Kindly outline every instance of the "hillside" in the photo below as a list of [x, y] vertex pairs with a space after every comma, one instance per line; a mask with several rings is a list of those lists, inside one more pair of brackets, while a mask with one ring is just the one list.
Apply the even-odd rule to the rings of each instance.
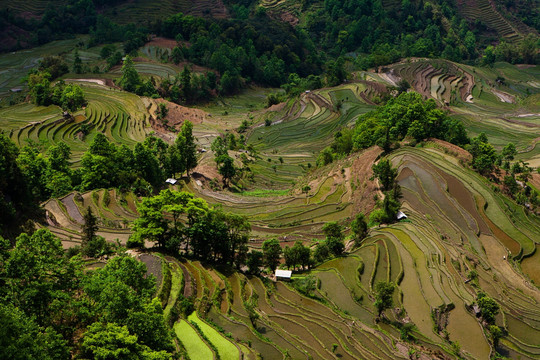
[[[319, 284], [314, 296], [324, 300], [315, 301], [280, 283], [274, 285], [235, 272], [221, 271], [192, 260], [166, 260], [173, 284], [193, 284], [171, 289], [167, 304], [175, 304], [178, 294], [192, 295], [198, 314], [178, 321], [173, 326], [189, 356], [203, 350], [199, 347], [235, 358], [241, 353], [249, 359], [262, 352], [273, 358], [287, 354], [300, 358], [307, 352], [314, 358], [327, 358], [333, 354], [344, 358], [373, 357], [392, 358], [407, 357], [409, 350], [434, 357], [454, 356], [458, 343], [461, 356], [468, 358], [488, 358], [493, 350], [490, 339], [470, 309], [480, 288], [502, 306], [495, 323], [509, 333], [500, 340], [497, 351], [511, 358], [535, 358], [536, 304], [538, 300], [536, 251], [540, 234], [540, 222], [491, 186], [486, 180], [464, 165], [470, 154], [447, 143], [431, 140], [420, 147], [404, 147], [392, 153], [390, 159], [399, 170], [398, 180], [403, 192], [402, 209], [409, 218], [404, 222], [372, 229], [367, 239], [347, 256], [323, 263], [310, 272]], [[448, 109], [451, 115], [466, 122], [473, 133], [485, 132], [499, 149], [508, 141], [515, 141], [520, 158], [538, 167], [536, 96], [537, 91], [538, 68], [523, 69], [502, 63], [491, 69], [470, 67], [450, 62], [416, 59], [408, 63], [394, 64], [378, 71], [356, 73], [354, 82], [335, 87], [304, 93], [286, 103], [266, 109], [252, 108], [253, 102], [262, 98], [261, 90], [254, 89], [220, 103], [202, 107], [206, 117], [193, 128], [201, 146], [209, 150], [211, 140], [224, 130], [237, 128], [246, 114], [251, 114], [254, 123], [247, 132], [247, 143], [257, 149], [258, 157], [251, 166], [255, 175], [253, 190], [240, 194], [211, 190], [213, 163], [211, 152], [204, 153], [193, 181], [179, 186], [229, 211], [247, 215], [252, 225], [250, 248], [259, 249], [264, 238], [278, 237], [283, 245], [292, 245], [296, 239], [314, 245], [322, 224], [334, 220], [346, 223], [359, 211], [369, 213], [376, 206], [372, 196], [379, 186], [371, 178], [371, 166], [382, 150], [373, 148], [311, 171], [306, 164], [315, 165], [318, 152], [329, 143], [332, 135], [340, 127], [352, 125], [357, 117], [375, 108], [374, 102], [402, 78], [410, 82], [413, 89]], [[79, 243], [83, 211], [89, 205], [101, 220], [99, 235], [126, 242], [130, 232], [125, 226], [137, 217], [137, 199], [132, 195], [112, 190], [99, 190], [51, 200], [43, 205], [48, 213], [49, 228], [62, 239], [65, 247]], [[399, 340], [391, 347], [388, 339], [401, 337], [392, 326], [374, 322], [377, 313], [372, 304], [374, 285], [381, 280], [395, 281], [399, 285], [394, 310], [386, 315], [393, 321], [415, 324], [415, 345]], [[246, 300], [258, 294], [255, 311], [260, 317], [253, 326], [248, 318]], [[107, 103], [107, 97], [101, 96], [91, 99], [85, 115]], [[104, 91], [102, 85], [80, 82], [86, 91]], [[109, 90], [124, 106], [129, 97]], [[497, 85], [497, 76], [505, 77], [505, 85]], [[137, 129], [136, 123], [130, 120], [127, 129]], [[325, 326], [315, 325], [316, 319], [324, 319]], [[109, 203], [104, 202], [104, 191], [109, 191]], [[310, 185], [309, 193], [301, 193], [304, 185]], [[469, 281], [471, 270], [479, 276]], [[271, 126], [264, 126], [266, 118], [271, 120]], [[109, 136], [114, 140], [114, 123]], [[531, 184], [539, 181], [534, 173]], [[207, 337], [196, 341], [199, 333]], [[339, 344], [334, 354], [333, 343]], [[66, 133], [61, 127], [56, 133]]]
[[338, 0], [58, 1], [54, 12], [47, 1], [0, 2], [0, 46], [12, 50], [0, 56], [0, 330], [0, 359], [109, 359], [121, 357], [147, 360], [232, 359], [538, 359], [540, 355], [540, 78], [537, 1], [396, 1]]

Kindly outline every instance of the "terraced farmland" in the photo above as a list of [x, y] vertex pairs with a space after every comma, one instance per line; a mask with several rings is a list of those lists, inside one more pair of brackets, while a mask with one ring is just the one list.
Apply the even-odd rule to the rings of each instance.
[[[178, 336], [177, 346], [191, 358], [256, 359], [259, 354], [271, 359], [406, 358], [417, 352], [435, 358], [462, 356], [471, 359], [487, 359], [495, 353], [488, 333], [471, 308], [480, 290], [496, 300], [502, 310], [495, 323], [506, 331], [496, 351], [513, 358], [537, 358], [540, 354], [536, 338], [540, 331], [540, 292], [537, 285], [540, 221], [492, 188], [491, 184], [464, 165], [470, 155], [443, 142], [433, 141], [416, 148], [405, 146], [391, 154], [391, 160], [399, 169], [403, 208], [409, 219], [400, 223], [371, 229], [369, 237], [344, 257], [338, 257], [294, 277], [298, 279], [312, 274], [319, 284], [310, 298], [299, 293], [292, 286], [226, 269], [216, 269], [200, 262], [154, 254], [150, 263], [159, 280], [158, 297], [163, 305], [165, 317]], [[496, 64], [493, 69], [471, 67], [440, 60], [415, 59], [406, 63], [391, 65], [385, 73], [359, 72], [356, 82], [305, 93], [284, 103], [264, 110], [260, 104], [270, 90], [252, 89], [241, 95], [207, 104], [194, 130], [200, 146], [208, 149], [212, 138], [236, 128], [246, 117], [254, 122], [245, 135], [258, 154], [251, 166], [255, 175], [254, 185], [243, 192], [215, 191], [207, 185], [215, 165], [211, 151], [201, 155], [200, 180], [178, 185], [213, 204], [222, 205], [225, 211], [247, 215], [252, 225], [250, 248], [259, 250], [264, 239], [276, 236], [287, 246], [298, 240], [313, 246], [321, 237], [321, 226], [331, 220], [347, 225], [357, 212], [368, 214], [373, 210], [378, 187], [372, 178], [371, 167], [383, 150], [374, 147], [315, 169], [316, 158], [338, 129], [352, 126], [359, 116], [375, 108], [374, 101], [403, 78], [427, 98], [431, 98], [465, 123], [472, 136], [484, 131], [498, 150], [512, 140], [519, 150], [518, 158], [533, 162], [540, 158], [538, 139], [538, 68], [521, 69], [509, 64]], [[28, 138], [48, 146], [65, 140], [73, 149], [75, 165], [97, 131], [105, 134], [112, 142], [132, 146], [151, 132], [147, 119], [156, 106], [140, 97], [93, 83], [81, 82], [90, 104], [71, 119], [63, 119], [58, 107], [37, 107], [26, 103], [0, 110], [0, 125], [19, 146]], [[83, 211], [89, 206], [99, 218], [99, 235], [125, 243], [130, 235], [130, 225], [137, 216], [137, 199], [133, 194], [103, 189], [47, 201], [43, 206], [47, 213], [47, 226], [62, 239], [65, 248], [79, 244]], [[397, 283], [393, 307], [385, 312], [386, 321], [380, 321], [374, 303], [374, 287], [380, 280]], [[166, 77], [178, 71], [173, 65], [140, 62], [138, 70], [143, 74]], [[185, 297], [193, 300], [195, 312], [182, 316], [177, 306]], [[411, 324], [415, 344], [402, 340], [398, 327]], [[89, 124], [90, 132], [84, 139], [79, 134], [81, 124]], [[478, 274], [475, 280], [468, 279], [472, 269]], [[496, 83], [497, 76], [505, 77], [505, 84]], [[104, 203], [104, 192], [109, 192], [110, 202]], [[149, 48], [147, 58], [158, 53]], [[514, 102], [502, 101], [508, 95]]]
[[[402, 287], [404, 306], [413, 322], [421, 329], [420, 324], [425, 324], [423, 333], [428, 330], [429, 320], [424, 311], [418, 311], [421, 307], [433, 309], [451, 303], [456, 307], [450, 313], [446, 327], [451, 340], [458, 340], [463, 350], [470, 352], [476, 358], [485, 358], [489, 349], [475, 319], [463, 310], [474, 300], [474, 293], [481, 289], [497, 300], [501, 306], [503, 315], [497, 320], [497, 324], [506, 328], [511, 335], [503, 342], [513, 357], [519, 355], [531, 358], [537, 356], [535, 345], [521, 329], [536, 320], [540, 293], [521, 273], [518, 265], [521, 258], [534, 253], [536, 244], [540, 237], [540, 223], [537, 218], [526, 216], [519, 208], [507, 208], [510, 204], [499, 195], [494, 194], [484, 179], [456, 164], [456, 159], [432, 148], [422, 149], [402, 149], [393, 154], [393, 162], [400, 167], [399, 181], [403, 191], [403, 205], [411, 221], [374, 232], [395, 238], [395, 246], [407, 250], [414, 266], [405, 266], [404, 283], [416, 277], [419, 281], [425, 304], [420, 303], [412, 282]], [[479, 273], [478, 286], [466, 285], [466, 273], [473, 268]], [[509, 327], [508, 315], [513, 315], [511, 322], [515, 319], [516, 313], [521, 322], [521, 326]], [[408, 304], [416, 311], [408, 311]]]
[[158, 2], [147, 0], [136, 0], [132, 2], [120, 4], [116, 6], [108, 8], [104, 13], [114, 19], [117, 22], [123, 24], [131, 23], [135, 21], [148, 22], [157, 20], [180, 12], [198, 16], [212, 16], [218, 18], [223, 18], [228, 17], [228, 11], [221, 0], [207, 0], [201, 1], [183, 0], [179, 1], [167, 0]]
[[[100, 230], [97, 234], [104, 237], [109, 241], [114, 241], [118, 238], [124, 245], [131, 233], [128, 226], [138, 215], [136, 211], [136, 204], [138, 200], [132, 193], [122, 193], [116, 190], [100, 190], [85, 193], [80, 195], [77, 193], [72, 193], [62, 198], [56, 199], [51, 199], [42, 205], [46, 212], [48, 228], [62, 240], [65, 248], [71, 247], [81, 243], [81, 227], [84, 222], [82, 215], [89, 206], [93, 212], [98, 217]], [[107, 204], [103, 201], [105, 191], [109, 192], [110, 202]]]
[[[138, 96], [125, 92], [113, 90], [107, 87], [86, 82], [80, 82], [88, 102], [86, 109], [76, 113], [70, 118], [63, 117], [60, 108], [55, 106], [39, 107], [28, 104], [22, 104], [15, 107], [15, 112], [10, 108], [0, 110], [0, 126], [9, 131], [9, 136], [18, 146], [24, 146], [28, 140], [32, 140], [46, 148], [63, 141], [71, 147], [73, 154], [73, 159], [76, 164], [98, 131], [108, 136], [110, 140], [118, 144], [125, 144], [131, 147], [137, 142], [143, 140], [150, 131], [149, 124], [147, 120], [149, 115], [142, 101]], [[82, 136], [81, 129], [81, 124], [87, 124], [90, 130], [86, 136]]]
[[[404, 358], [403, 349], [388, 342], [390, 335], [377, 334], [372, 328], [354, 320], [337, 309], [299, 294], [289, 287], [280, 283], [275, 284], [235, 273], [227, 276], [211, 268], [207, 268], [196, 262], [167, 258], [168, 264], [181, 267], [196, 291], [192, 295], [196, 305], [197, 311], [179, 320], [173, 325], [177, 336], [190, 358], [212, 358], [217, 353], [223, 359], [255, 359], [259, 356], [273, 359], [286, 358], [287, 354], [294, 359], [309, 358], [317, 359], [344, 358], [351, 359], [376, 357], [381, 359]], [[257, 303], [256, 310], [261, 316], [253, 325], [248, 318], [244, 302], [252, 298]], [[209, 304], [206, 299], [215, 298], [220, 289], [227, 289], [219, 299]], [[176, 295], [171, 290], [171, 296], [166, 302], [174, 304]]]
[[496, 30], [500, 37], [502, 37], [510, 41], [515, 41], [521, 39], [523, 35], [520, 31], [520, 26], [512, 23], [501, 15], [495, 7], [495, 4], [487, 0], [471, 0], [463, 1], [458, 1], [459, 8], [464, 16], [472, 20], [481, 20], [490, 28]]

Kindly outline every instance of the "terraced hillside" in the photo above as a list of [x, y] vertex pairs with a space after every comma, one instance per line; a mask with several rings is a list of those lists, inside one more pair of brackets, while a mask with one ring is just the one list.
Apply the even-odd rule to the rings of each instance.
[[[411, 352], [428, 353], [432, 358], [459, 356], [473, 359], [488, 359], [493, 353], [493, 348], [480, 320], [476, 318], [472, 306], [479, 292], [484, 291], [502, 306], [495, 323], [508, 333], [501, 341], [496, 351], [512, 358], [537, 358], [539, 354], [537, 342], [540, 292], [527, 277], [538, 272], [537, 268], [521, 268], [520, 261], [535, 252], [540, 235], [540, 220], [526, 214], [499, 194], [494, 193], [484, 179], [470, 170], [463, 168], [444, 143], [429, 143], [423, 148], [404, 148], [392, 154], [392, 161], [399, 169], [399, 182], [403, 190], [403, 208], [409, 220], [391, 226], [374, 229], [362, 245], [347, 256], [328, 261], [309, 272], [317, 278], [317, 289], [311, 298], [301, 295], [289, 285], [227, 271], [221, 272], [196, 261], [168, 259], [172, 281], [166, 311], [179, 294], [193, 296], [196, 312], [178, 320], [170, 319], [188, 355], [200, 354], [211, 359], [217, 353], [223, 358], [254, 358], [257, 353], [269, 358], [361, 358], [407, 358]], [[417, 339], [415, 345], [399, 340], [399, 331], [385, 323], [376, 323], [377, 311], [373, 305], [374, 285], [380, 281], [392, 281], [398, 284], [393, 309], [387, 312], [388, 320], [403, 324], [414, 324], [413, 336]], [[253, 310], [260, 317], [252, 322], [249, 315]], [[305, 277], [304, 273], [293, 277], [293, 282]], [[478, 273], [477, 278], [469, 278], [472, 271]]]
[[[211, 141], [227, 128], [237, 128], [247, 112], [255, 121], [247, 133], [248, 143], [258, 151], [250, 166], [253, 170], [256, 187], [240, 194], [216, 192], [207, 185], [211, 179], [219, 179], [211, 151], [202, 155], [196, 173], [202, 175], [201, 181], [190, 181], [186, 187], [211, 203], [219, 203], [227, 210], [248, 215], [254, 227], [254, 237], [260, 239], [275, 236], [308, 240], [317, 233], [326, 221], [350, 219], [358, 210], [368, 214], [373, 208], [375, 202], [369, 192], [377, 187], [370, 179], [370, 166], [381, 151], [369, 150], [358, 157], [342, 160], [338, 164], [314, 170], [318, 152], [330, 143], [332, 134], [341, 127], [352, 125], [358, 116], [374, 108], [373, 100], [387, 92], [387, 87], [404, 79], [408, 80], [416, 90], [440, 102], [447, 96], [454, 96], [448, 105], [451, 115], [463, 120], [473, 136], [484, 131], [497, 148], [501, 148], [512, 140], [520, 152], [518, 158], [528, 161], [535, 167], [540, 159], [539, 147], [535, 146], [538, 135], [534, 106], [527, 106], [519, 100], [535, 89], [538, 68], [520, 69], [510, 65], [498, 64], [492, 69], [466, 67], [449, 62], [418, 59], [410, 63], [396, 64], [382, 73], [366, 72], [357, 75], [362, 80], [332, 88], [310, 92], [265, 110], [254, 108], [252, 104], [264, 98], [258, 89], [252, 90], [226, 104], [207, 105], [199, 118], [195, 119], [195, 133], [199, 140], [200, 146], [209, 150]], [[91, 102], [85, 112], [89, 120], [97, 123], [96, 128], [106, 132], [113, 141], [133, 144], [128, 136], [145, 136], [130, 126], [139, 123], [123, 121], [121, 127], [115, 127], [115, 119], [99, 122], [92, 119], [109, 119], [106, 115], [115, 105], [102, 101]], [[124, 102], [123, 108], [146, 110], [136, 96], [114, 91], [107, 96], [115, 96], [112, 100]], [[514, 104], [504, 102], [494, 96], [493, 89], [511, 95], [520, 103]], [[506, 80], [505, 85], [496, 85], [495, 77], [503, 75]], [[88, 90], [97, 97], [101, 87], [92, 85]], [[156, 105], [144, 101], [152, 112]], [[300, 190], [306, 185], [311, 188], [306, 194]], [[86, 143], [78, 142], [79, 149], [83, 149]], [[264, 126], [267, 120], [271, 122], [271, 126]], [[53, 115], [55, 109], [48, 109]]]
[[522, 24], [517, 24], [503, 17], [496, 7], [494, 2], [489, 0], [461, 0], [457, 2], [462, 14], [467, 18], [473, 20], [479, 20], [486, 24], [491, 29], [495, 30], [501, 38], [503, 38], [509, 41], [517, 41], [523, 37], [523, 30], [530, 31], [530, 29], [524, 29]]
[[[234, 353], [229, 340], [240, 340], [239, 350], [247, 356], [253, 356], [248, 352], [259, 352], [273, 358], [279, 358], [287, 354], [293, 358], [334, 358], [394, 358], [407, 357], [409, 344], [398, 340], [391, 345], [388, 339], [400, 337], [394, 327], [381, 323], [375, 324], [376, 310], [373, 304], [373, 287], [379, 281], [393, 281], [400, 286], [394, 297], [394, 310], [387, 313], [389, 320], [416, 325], [413, 334], [424, 352], [456, 351], [451, 343], [459, 344], [460, 355], [466, 358], [487, 359], [494, 352], [488, 336], [471, 308], [481, 290], [498, 302], [502, 310], [495, 323], [507, 331], [497, 350], [512, 358], [535, 358], [539, 355], [537, 343], [540, 292], [528, 279], [529, 274], [535, 277], [536, 269], [525, 267], [521, 270], [520, 261], [534, 253], [540, 236], [540, 220], [526, 214], [499, 194], [494, 193], [484, 179], [470, 170], [463, 168], [444, 143], [428, 143], [424, 148], [404, 148], [392, 154], [392, 161], [399, 169], [399, 182], [403, 190], [403, 208], [409, 220], [391, 226], [374, 229], [360, 247], [347, 256], [326, 262], [310, 272], [318, 279], [317, 301], [301, 295], [282, 282], [275, 285], [237, 273], [222, 274], [197, 262], [183, 261], [184, 276], [189, 273], [192, 294], [197, 294], [195, 302], [198, 315], [191, 315], [175, 325], [179, 338], [188, 331], [200, 336], [199, 345], [205, 344], [212, 351]], [[260, 317], [255, 323], [256, 333], [249, 319], [246, 301], [257, 298], [255, 310]], [[203, 322], [205, 316], [223, 332], [220, 337]], [[190, 355], [200, 350], [191, 344], [185, 347]], [[474, 270], [479, 276], [471, 281], [469, 275]], [[230, 339], [223, 339], [223, 334], [231, 334]], [[336, 353], [330, 349], [337, 343]], [[196, 331], [205, 333], [206, 338]]]
[[519, 149], [518, 158], [528, 161], [536, 168], [539, 164], [540, 148], [536, 147], [539, 125], [539, 110], [536, 97], [540, 90], [540, 70], [539, 66], [523, 68], [505, 63], [496, 63], [494, 67], [473, 67], [442, 60], [412, 59], [409, 61], [396, 64], [381, 69], [377, 72], [366, 72], [358, 74], [359, 78], [365, 79], [370, 83], [394, 87], [403, 79], [407, 81], [413, 90], [423, 95], [426, 99], [430, 98], [449, 111], [451, 116], [457, 117], [465, 123], [470, 134], [474, 136], [482, 132], [486, 133], [494, 145], [500, 149], [509, 142], [514, 142]]
[[[104, 237], [109, 241], [115, 241], [117, 238], [124, 245], [131, 233], [129, 228], [129, 224], [138, 217], [136, 206], [138, 199], [132, 193], [123, 193], [116, 190], [97, 190], [82, 194], [76, 193], [72, 193], [62, 198], [49, 200], [42, 205], [46, 213], [46, 217], [48, 228], [62, 240], [65, 248], [81, 244], [81, 227], [84, 223], [83, 214], [89, 206], [93, 213], [97, 216], [100, 230], [98, 234]], [[108, 196], [104, 195], [106, 191], [110, 194]]]
[[[520, 265], [520, 260], [535, 253], [536, 245], [540, 238], [540, 223], [538, 218], [528, 216], [523, 210], [503, 197], [492, 192], [488, 183], [478, 175], [462, 168], [453, 157], [434, 147], [429, 146], [423, 149], [402, 149], [392, 155], [393, 161], [400, 169], [399, 182], [403, 190], [403, 206], [411, 221], [383, 229], [379, 229], [374, 233], [393, 239], [396, 246], [407, 249], [410, 264], [416, 266], [404, 266], [405, 272], [402, 283], [403, 304], [411, 320], [426, 334], [430, 333], [431, 323], [424, 310], [440, 308], [453, 303], [455, 307], [437, 331], [444, 333], [448, 332], [450, 340], [459, 342], [463, 350], [470, 352], [476, 358], [485, 358], [487, 349], [486, 342], [474, 316], [467, 314], [466, 309], [474, 299], [474, 294], [484, 290], [501, 305], [501, 315], [497, 317], [496, 323], [507, 330], [509, 334], [502, 342], [504, 353], [513, 358], [520, 357], [534, 358], [539, 355], [536, 342], [532, 340], [531, 334], [538, 331], [537, 318], [540, 295], [539, 289], [530, 283], [528, 276], [536, 272], [529, 268], [523, 274]], [[478, 279], [470, 282], [466, 280], [471, 269], [478, 273]], [[420, 297], [411, 290], [420, 285], [422, 293]], [[416, 284], [409, 282], [411, 278], [420, 280]]]
[[[325, 287], [336, 286], [338, 290], [345, 291], [340, 296], [345, 298], [348, 291], [346, 281], [328, 278], [320, 280], [321, 286], [314, 298], [303, 296], [291, 287], [282, 283], [275, 283], [255, 277], [248, 277], [239, 273], [222, 272], [205, 266], [197, 261], [180, 260], [165, 257], [166, 262], [162, 289], [159, 295], [167, 305], [166, 309], [181, 346], [190, 358], [211, 359], [218, 355], [223, 359], [252, 359], [261, 358], [278, 359], [291, 357], [295, 359], [368, 358], [390, 359], [407, 358], [407, 347], [420, 348], [420, 346], [407, 344], [400, 341], [393, 343], [394, 334], [384, 334], [371, 324], [367, 325], [354, 314], [349, 314]], [[351, 266], [356, 270], [360, 257], [355, 255], [343, 261], [338, 260], [325, 264], [325, 268], [316, 272], [318, 277], [334, 273], [340, 278], [340, 272]], [[193, 299], [196, 311], [178, 319], [171, 317], [167, 310], [171, 305], [186, 297]], [[368, 305], [362, 306], [353, 301], [364, 315], [364, 319], [373, 319], [373, 307]], [[260, 316], [257, 320], [251, 321], [249, 315], [254, 312]], [[426, 352], [442, 351], [435, 345], [430, 345], [432, 349]], [[321, 299], [333, 299], [337, 304]], [[353, 284], [359, 282], [352, 279]], [[172, 284], [167, 286], [167, 280]]]
[[[118, 144], [125, 144], [131, 147], [137, 142], [143, 140], [150, 131], [148, 119], [149, 115], [143, 102], [138, 96], [125, 92], [112, 89], [106, 86], [86, 81], [80, 81], [88, 103], [87, 108], [76, 113], [71, 117], [64, 117], [60, 108], [52, 105], [47, 107], [33, 105], [25, 103], [8, 108], [0, 109], [0, 127], [9, 133], [10, 138], [19, 146], [23, 146], [30, 140], [42, 145], [46, 148], [59, 142], [64, 142], [72, 148], [74, 162], [77, 163], [97, 132], [105, 133], [110, 140]], [[88, 130], [85, 136], [81, 130], [83, 123]]]
[[147, 0], [135, 0], [121, 3], [116, 6], [107, 8], [103, 14], [113, 17], [116, 22], [123, 24], [136, 21], [147, 22], [154, 21], [180, 12], [197, 16], [211, 16], [217, 18], [224, 18], [228, 17], [228, 11], [222, 0], [206, 0], [200, 1], [184, 0], [178, 1], [168, 0], [159, 2]]
[[[135, 1], [126, 1], [114, 6], [107, 6], [103, 9], [105, 14], [110, 16], [118, 22], [123, 23], [133, 22], [138, 20], [143, 21], [150, 21], [159, 19], [180, 12], [187, 13], [199, 16], [205, 16], [210, 15], [219, 18], [228, 17], [228, 12], [221, 0], [216, 0], [194, 1], [190, 0], [174, 1], [171, 0], [158, 2], [145, 0], [137, 0]], [[41, 17], [50, 2], [49, 0], [33, 0], [24, 2], [16, 1], [0, 0], [0, 8], [5, 9], [9, 9], [26, 17]], [[68, 1], [62, 0], [54, 3], [60, 5], [68, 3]]]

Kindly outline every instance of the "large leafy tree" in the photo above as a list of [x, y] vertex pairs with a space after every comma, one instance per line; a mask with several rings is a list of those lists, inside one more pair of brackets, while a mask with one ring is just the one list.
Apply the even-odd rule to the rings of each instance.
[[234, 163], [234, 159], [232, 158], [228, 155], [222, 155], [216, 160], [218, 163], [218, 171], [223, 178], [224, 184], [227, 185], [229, 184], [231, 179], [235, 176], [237, 171], [235, 166]]
[[191, 170], [197, 166], [197, 149], [196, 140], [193, 134], [193, 124], [189, 121], [185, 121], [181, 129], [179, 136], [183, 138], [183, 147], [181, 150], [183, 157], [184, 168], [187, 173], [188, 177]]
[[239, 266], [245, 262], [250, 225], [245, 217], [226, 213], [219, 208], [210, 208], [204, 199], [196, 198], [190, 193], [166, 190], [160, 192], [157, 196], [144, 198], [138, 206], [139, 218], [134, 223], [134, 232], [127, 245], [142, 247], [145, 241], [155, 242], [158, 246], [176, 254], [184, 243], [184, 251], [191, 252], [198, 258], [209, 261], [232, 264]]
[[18, 238], [14, 249], [9, 252], [9, 256], [5, 263], [5, 281], [6, 295], [10, 302], [30, 316], [34, 317], [38, 325], [43, 326], [47, 324], [54, 323], [57, 330], [66, 335], [72, 332], [73, 320], [70, 315], [76, 305], [72, 300], [80, 281], [82, 264], [76, 258], [68, 260], [65, 256], [60, 240], [49, 231], [45, 229], [40, 229], [31, 235], [21, 234]]
[[[390, 149], [393, 142], [402, 140], [408, 135], [417, 141], [421, 141], [428, 137], [432, 137], [448, 141], [461, 146], [469, 142], [464, 126], [460, 121], [448, 117], [442, 110], [438, 109], [435, 102], [431, 100], [424, 101], [421, 95], [413, 92], [404, 92], [397, 97], [391, 99], [383, 106], [379, 107], [375, 110], [359, 117], [354, 130], [353, 141], [353, 151], [376, 145], [383, 147], [386, 151]], [[339, 147], [334, 144], [335, 149]]]
[[375, 284], [375, 298], [376, 300], [374, 304], [378, 311], [378, 314], [380, 317], [383, 311], [389, 308], [393, 305], [393, 293], [395, 288], [395, 284], [391, 282], [386, 282], [380, 281]]
[[279, 264], [280, 259], [282, 251], [279, 241], [274, 238], [272, 239], [268, 239], [263, 242], [262, 247], [263, 255], [264, 259], [264, 263], [270, 270], [275, 271], [275, 270]]
[[30, 190], [29, 185], [29, 180], [17, 161], [19, 151], [16, 145], [4, 134], [0, 132], [0, 229], [0, 233], [7, 236], [17, 232], [18, 227], [28, 218], [28, 215], [33, 213], [37, 207], [37, 200]]
[[62, 92], [60, 100], [60, 105], [64, 110], [75, 111], [85, 105], [86, 101], [82, 89], [79, 85], [73, 84], [69, 84], [65, 86]]
[[356, 244], [357, 244], [361, 241], [367, 236], [368, 232], [368, 227], [364, 214], [360, 213], [358, 213], [355, 217], [355, 218], [351, 223], [351, 230], [353, 233], [354, 239]]
[[398, 174], [398, 170], [392, 167], [392, 165], [389, 159], [385, 158], [386, 159], [381, 159], [377, 164], [372, 165], [373, 174], [380, 182], [382, 186], [383, 191], [387, 191], [392, 189], [395, 183]]
[[118, 81], [118, 85], [123, 89], [130, 92], [135, 92], [142, 82], [140, 77], [134, 66], [132, 58], [128, 55], [126, 55], [121, 71], [122, 75]]
[[[160, 302], [153, 298], [156, 291], [154, 276], [148, 276], [145, 264], [130, 256], [122, 255], [110, 259], [105, 267], [94, 271], [84, 272], [80, 257], [76, 256], [70, 259], [66, 257], [59, 239], [44, 228], [31, 235], [21, 234], [18, 238], [14, 249], [10, 250], [7, 242], [0, 238], [0, 328], [0, 359], [67, 359], [70, 353], [80, 353], [89, 358], [129, 358], [132, 354], [134, 359], [170, 359], [174, 348], [170, 333], [165, 322]], [[71, 340], [83, 333], [83, 340], [74, 344]]]
[[65, 340], [51, 328], [44, 328], [37, 325], [34, 320], [12, 304], [6, 304], [0, 303], [0, 358], [14, 360], [40, 359], [49, 360], [59, 360], [69, 358], [69, 349]]
[[499, 157], [494, 148], [488, 141], [487, 137], [483, 132], [476, 137], [471, 140], [471, 144], [467, 148], [473, 157], [472, 164], [477, 171], [483, 175], [488, 175], [492, 173], [499, 158]]

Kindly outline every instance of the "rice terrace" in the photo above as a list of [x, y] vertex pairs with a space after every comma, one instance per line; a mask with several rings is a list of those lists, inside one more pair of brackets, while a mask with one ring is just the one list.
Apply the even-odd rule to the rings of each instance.
[[501, 1], [375, 0], [238, 0], [170, 1], [124, 0], [0, 1], [0, 330], [0, 359], [225, 359], [539, 359], [540, 351], [540, 5], [538, 0]]

